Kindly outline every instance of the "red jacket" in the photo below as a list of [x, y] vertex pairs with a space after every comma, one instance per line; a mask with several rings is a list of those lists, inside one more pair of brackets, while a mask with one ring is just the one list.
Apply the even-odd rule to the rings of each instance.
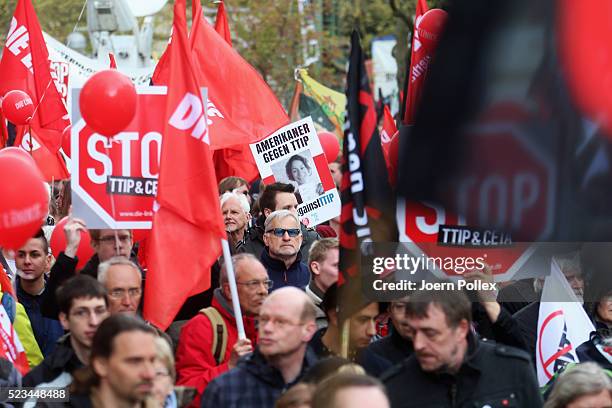
[[[238, 338], [236, 323], [231, 311], [231, 303], [222, 296], [220, 290], [216, 289], [214, 295], [211, 306], [218, 310], [225, 322], [228, 336], [226, 352], [222, 364], [217, 366], [212, 350], [213, 332], [212, 325], [208, 317], [200, 313], [187, 322], [181, 330], [176, 354], [177, 385], [196, 387], [198, 395], [189, 407], [200, 407], [200, 398], [209, 381], [229, 370], [228, 363], [232, 349]], [[253, 318], [243, 317], [246, 335], [255, 347], [257, 337], [257, 332], [255, 328], [255, 322]]]

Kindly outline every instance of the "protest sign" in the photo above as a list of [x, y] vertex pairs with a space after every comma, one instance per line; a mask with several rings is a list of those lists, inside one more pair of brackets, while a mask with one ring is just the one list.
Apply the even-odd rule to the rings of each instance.
[[156, 195], [164, 120], [166, 116], [166, 87], [137, 87], [138, 99], [136, 113], [130, 124], [122, 131], [111, 138], [98, 134], [87, 125], [81, 116], [78, 102], [80, 89], [74, 89], [72, 97], [72, 130], [71, 141], [72, 161], [71, 175], [73, 215], [86, 221], [89, 228], [131, 229], [150, 229], [153, 215], [153, 203]]
[[283, 127], [265, 139], [250, 145], [262, 179], [265, 184], [281, 182], [294, 185], [298, 202], [298, 215], [303, 224], [312, 227], [340, 215], [341, 205], [339, 195], [330, 173], [327, 161], [322, 148], [311, 117], [307, 117]]

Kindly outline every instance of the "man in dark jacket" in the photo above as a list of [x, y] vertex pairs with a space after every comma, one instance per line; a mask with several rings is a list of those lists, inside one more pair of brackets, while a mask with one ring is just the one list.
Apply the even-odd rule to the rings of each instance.
[[266, 246], [265, 250], [262, 252], [260, 260], [267, 270], [269, 277], [274, 283], [272, 291], [285, 286], [294, 286], [303, 289], [308, 285], [310, 277], [310, 273], [307, 266], [301, 260], [301, 256], [299, 249], [303, 239], [300, 228], [300, 223], [297, 217], [293, 212], [286, 210], [279, 210], [270, 214], [266, 220], [265, 227], [264, 241]]
[[109, 315], [106, 296], [106, 290], [94, 279], [85, 275], [80, 275], [70, 279], [58, 290], [57, 298], [60, 309], [59, 318], [64, 329], [70, 332], [60, 339], [54, 351], [44, 359], [42, 363], [28, 373], [23, 380], [23, 386], [34, 387], [43, 384], [49, 387], [65, 387], [71, 383], [73, 371], [88, 364], [93, 337], [100, 323]]
[[[297, 215], [297, 210], [298, 202], [294, 192], [294, 188], [292, 184], [278, 183], [274, 183], [265, 187], [259, 199], [259, 207], [261, 211], [261, 216], [256, 221], [254, 226], [248, 229], [243, 240], [237, 244], [236, 249], [238, 253], [245, 252], [250, 253], [260, 258], [265, 247], [264, 237], [265, 229], [264, 225], [266, 219], [272, 212], [280, 210], [287, 210], [292, 212]], [[310, 247], [319, 237], [316, 231], [307, 229], [304, 225], [300, 223], [300, 227], [303, 239], [300, 246], [300, 254], [303, 259], [307, 259]]]
[[259, 343], [254, 353], [247, 356], [239, 361], [237, 367], [216, 378], [208, 384], [202, 398], [202, 407], [213, 407], [236, 408], [242, 407], [259, 408], [272, 408], [280, 395], [294, 384], [299, 381], [306, 370], [314, 364], [316, 357], [307, 350], [308, 342], [312, 337], [316, 329], [316, 307], [304, 292], [296, 288], [287, 287], [274, 292], [266, 299], [261, 307], [259, 323]]
[[464, 292], [449, 290], [418, 291], [411, 296], [406, 309], [415, 354], [387, 372], [382, 379], [388, 390], [393, 408], [426, 406], [445, 407], [491, 406], [542, 407], [542, 401], [529, 357], [524, 351], [503, 345], [496, 345], [478, 340], [471, 332], [471, 305]]
[[390, 303], [389, 307], [391, 323], [392, 323], [390, 334], [370, 344], [362, 353], [365, 358], [369, 358], [369, 354], [374, 354], [388, 361], [390, 366], [395, 364], [409, 357], [413, 354], [413, 349], [412, 342], [409, 337], [410, 329], [405, 311], [407, 306], [408, 298], [402, 298]]
[[[34, 237], [29, 239], [16, 253], [15, 262], [17, 270], [16, 291], [18, 300], [24, 307], [30, 321], [35, 338], [44, 356], [49, 355], [55, 347], [55, 343], [64, 333], [61, 325], [56, 316], [52, 318], [43, 316], [42, 309], [46, 299], [54, 294], [48, 289], [48, 282], [51, 280], [55, 281], [59, 275], [59, 266], [54, 268], [50, 279], [45, 278], [45, 272], [49, 270], [51, 259], [49, 252], [49, 245], [41, 229]], [[59, 255], [58, 262], [68, 263], [72, 262], [76, 263], [76, 259], [69, 260], [67, 256]]]
[[121, 256], [130, 259], [133, 247], [132, 230], [90, 229], [89, 231], [91, 238], [91, 245], [95, 253], [83, 268], [80, 273], [92, 276], [97, 279], [99, 264], [106, 261], [115, 256]]

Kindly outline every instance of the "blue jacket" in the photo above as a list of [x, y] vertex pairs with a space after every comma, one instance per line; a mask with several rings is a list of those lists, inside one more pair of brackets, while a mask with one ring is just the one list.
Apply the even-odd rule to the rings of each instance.
[[21, 286], [19, 276], [17, 279], [17, 296], [19, 301], [24, 307], [30, 321], [35, 338], [45, 358], [55, 349], [56, 341], [65, 333], [58, 319], [52, 319], [43, 316], [42, 311], [43, 309], [42, 304], [47, 296], [47, 288], [39, 295], [32, 295], [24, 291]]
[[265, 248], [261, 255], [260, 259], [262, 263], [267, 270], [269, 278], [274, 282], [271, 291], [287, 286], [294, 286], [304, 290], [309, 283], [310, 277], [310, 273], [307, 266], [301, 261], [301, 254], [299, 251], [295, 262], [287, 269], [284, 262], [270, 257], [268, 250], [268, 248]]

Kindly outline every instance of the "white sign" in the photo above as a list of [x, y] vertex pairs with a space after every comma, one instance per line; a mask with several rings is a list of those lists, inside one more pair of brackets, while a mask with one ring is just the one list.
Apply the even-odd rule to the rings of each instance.
[[262, 179], [265, 184], [280, 182], [294, 185], [298, 202], [298, 215], [304, 225], [312, 227], [340, 215], [341, 209], [340, 198], [330, 173], [327, 161], [322, 148], [311, 117], [307, 117], [284, 127], [259, 142], [250, 145], [251, 150], [257, 164]]

